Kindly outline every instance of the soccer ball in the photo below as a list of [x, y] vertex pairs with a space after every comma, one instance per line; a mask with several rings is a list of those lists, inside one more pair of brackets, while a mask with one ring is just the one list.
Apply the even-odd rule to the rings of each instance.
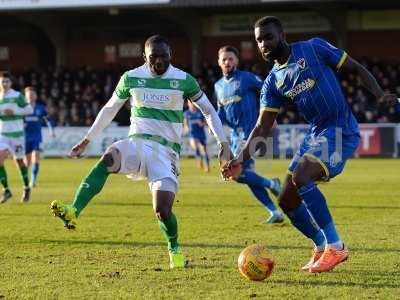
[[238, 260], [238, 266], [239, 270], [242, 275], [250, 280], [257, 281], [261, 281], [265, 279], [270, 276], [274, 267], [274, 261], [272, 257], [268, 251], [264, 246], [257, 244], [252, 244], [244, 249], [240, 254]]

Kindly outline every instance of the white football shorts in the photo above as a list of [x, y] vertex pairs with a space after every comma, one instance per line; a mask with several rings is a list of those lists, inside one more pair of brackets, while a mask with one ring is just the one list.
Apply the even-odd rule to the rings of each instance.
[[19, 159], [24, 158], [25, 154], [25, 140], [24, 136], [23, 136], [16, 138], [7, 137], [2, 135], [0, 135], [0, 150], [5, 150], [6, 148], [15, 159]]
[[137, 138], [129, 138], [113, 143], [111, 147], [115, 147], [120, 151], [121, 157], [121, 167], [119, 173], [127, 175], [127, 177], [135, 181], [147, 179], [149, 183], [150, 190], [157, 190], [170, 191], [176, 194], [178, 187], [179, 163], [179, 156], [171, 149], [156, 142], [149, 140], [145, 140]]

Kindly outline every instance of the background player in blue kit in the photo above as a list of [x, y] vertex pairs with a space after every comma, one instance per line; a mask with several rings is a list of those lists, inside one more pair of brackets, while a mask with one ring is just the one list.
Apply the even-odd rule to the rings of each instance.
[[280, 107], [284, 101], [294, 101], [298, 110], [310, 124], [309, 131], [289, 166], [289, 171], [279, 198], [280, 205], [294, 226], [304, 235], [313, 240], [315, 247], [310, 261], [302, 269], [313, 273], [329, 271], [348, 258], [348, 252], [337, 232], [325, 198], [316, 185], [316, 181], [326, 181], [341, 173], [347, 160], [354, 154], [360, 139], [358, 125], [340, 87], [336, 72], [343, 70], [353, 72], [361, 78], [361, 83], [379, 100], [394, 105], [397, 96], [383, 92], [372, 75], [360, 64], [350, 57], [342, 50], [335, 47], [324, 40], [317, 38], [290, 44], [286, 42], [281, 22], [275, 17], [264, 17], [256, 22], [254, 31], [259, 50], [266, 61], [275, 61], [275, 65], [264, 82], [261, 98], [261, 110], [258, 121], [244, 148], [237, 158], [227, 163], [222, 174], [228, 178], [238, 172], [240, 164], [251, 158], [250, 149], [258, 149], [260, 137], [267, 137], [275, 121]]
[[199, 168], [204, 169], [205, 172], [209, 172], [209, 166], [210, 168], [209, 160], [209, 156], [207, 150], [207, 143], [205, 131], [206, 120], [200, 110], [195, 107], [189, 100], [188, 103], [188, 109], [184, 113], [184, 127], [185, 131], [189, 133], [190, 137], [190, 145], [195, 151], [196, 160]]
[[[218, 50], [218, 63], [223, 73], [223, 77], [215, 83], [214, 87], [218, 105], [218, 113], [221, 121], [232, 129], [231, 134], [231, 148], [234, 154], [238, 154], [244, 144], [249, 136], [256, 123], [258, 114], [258, 95], [262, 85], [262, 81], [253, 74], [248, 72], [242, 71], [237, 68], [239, 61], [239, 52], [234, 46], [224, 46]], [[272, 201], [266, 189], [268, 189], [277, 197], [281, 189], [279, 179], [269, 179], [261, 176], [254, 172], [254, 160], [249, 160], [243, 164], [241, 175], [233, 179], [238, 182], [243, 184], [247, 184], [254, 195], [270, 212], [270, 216], [265, 223], [279, 223], [283, 221], [283, 214], [280, 212]]]
[[41, 130], [43, 121], [46, 123], [50, 131], [50, 135], [54, 138], [54, 132], [53, 128], [51, 124], [47, 118], [47, 110], [45, 104], [37, 101], [37, 93], [34, 87], [26, 87], [24, 91], [27, 101], [33, 108], [33, 113], [25, 117], [25, 140], [26, 144], [25, 149], [27, 165], [28, 167], [32, 164], [31, 176], [30, 181], [30, 186], [33, 187], [36, 185], [37, 178], [39, 170], [40, 152], [40, 145], [42, 141], [42, 134]]

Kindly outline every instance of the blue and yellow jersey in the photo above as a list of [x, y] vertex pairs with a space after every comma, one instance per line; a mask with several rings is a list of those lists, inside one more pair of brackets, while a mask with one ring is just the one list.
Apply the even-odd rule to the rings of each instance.
[[235, 131], [239, 131], [244, 133], [244, 138], [247, 139], [255, 125], [258, 115], [258, 95], [262, 86], [262, 81], [255, 75], [249, 72], [236, 70], [230, 78], [223, 77], [215, 83], [214, 88], [218, 106], [218, 113], [222, 122], [226, 124]]
[[41, 128], [42, 130], [42, 124], [43, 118], [47, 117], [47, 110], [45, 104], [44, 104], [37, 102], [33, 108], [33, 114], [24, 117], [25, 125], [25, 131], [26, 139], [29, 140], [37, 140], [41, 141], [42, 139]]
[[291, 44], [291, 53], [287, 62], [283, 65], [275, 65], [264, 82], [261, 94], [261, 108], [268, 111], [274, 111], [278, 112], [281, 106], [284, 101], [293, 101], [297, 107], [298, 110], [310, 124], [312, 133], [318, 133], [329, 127], [341, 128], [343, 134], [353, 134], [359, 132], [358, 124], [347, 102], [341, 89], [340, 83], [337, 77], [337, 72], [340, 68], [346, 59], [347, 55], [343, 50], [335, 47], [323, 39], [317, 38], [312, 39]]
[[205, 119], [203, 115], [199, 110], [193, 111], [192, 111], [188, 109], [184, 113], [184, 117], [187, 121], [189, 129], [189, 132], [191, 137], [203, 140], [206, 138], [204, 125], [205, 127]]

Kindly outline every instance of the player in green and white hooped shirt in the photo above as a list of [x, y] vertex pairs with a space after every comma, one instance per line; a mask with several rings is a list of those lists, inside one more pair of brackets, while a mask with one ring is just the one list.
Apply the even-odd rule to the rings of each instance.
[[24, 97], [20, 92], [16, 91], [11, 88], [12, 84], [10, 72], [1, 72], [0, 75], [0, 181], [4, 188], [3, 193], [0, 199], [0, 203], [6, 203], [12, 196], [8, 183], [6, 171], [4, 167], [4, 160], [10, 155], [12, 155], [19, 168], [24, 185], [24, 189], [21, 201], [25, 203], [29, 201], [30, 197], [30, 191], [27, 166], [24, 161], [25, 148], [23, 116], [26, 115], [31, 114], [33, 111], [32, 107], [27, 103]]
[[54, 200], [51, 205], [54, 214], [60, 218], [68, 229], [74, 229], [76, 225], [76, 219], [87, 204], [102, 188], [111, 173], [125, 174], [135, 178], [142, 177], [147, 177], [152, 194], [153, 208], [158, 219], [160, 228], [168, 243], [171, 268], [184, 267], [186, 262], [178, 243], [178, 231], [177, 220], [172, 210], [174, 200], [178, 185], [177, 177], [179, 172], [179, 156], [183, 123], [183, 107], [185, 99], [191, 101], [201, 110], [204, 115], [209, 127], [220, 145], [220, 161], [231, 155], [228, 143], [223, 131], [222, 125], [215, 110], [192, 76], [170, 65], [171, 53], [169, 43], [165, 38], [158, 36], [152, 36], [145, 42], [144, 65], [125, 73], [121, 78], [112, 97], [102, 109], [96, 119], [85, 138], [72, 148], [71, 156], [76, 157], [82, 154], [91, 140], [109, 124], [123, 105], [129, 98], [131, 106], [131, 125], [129, 138], [113, 143], [83, 181], [77, 191], [72, 205], [66, 205]]

